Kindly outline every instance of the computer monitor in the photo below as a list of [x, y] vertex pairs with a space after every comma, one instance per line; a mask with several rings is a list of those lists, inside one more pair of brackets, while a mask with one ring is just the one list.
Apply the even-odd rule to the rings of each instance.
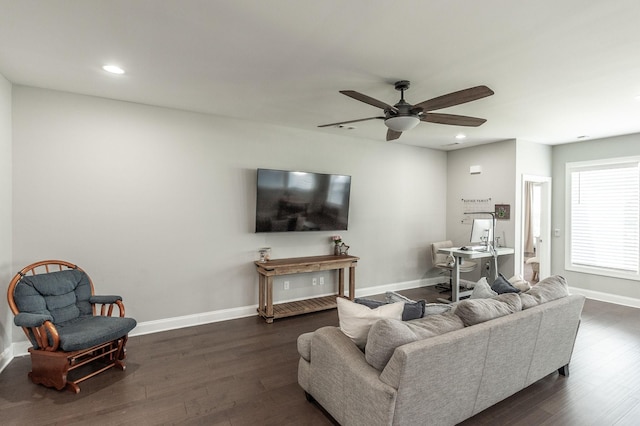
[[493, 241], [493, 219], [474, 219], [473, 221], [470, 240], [471, 245], [484, 245]]

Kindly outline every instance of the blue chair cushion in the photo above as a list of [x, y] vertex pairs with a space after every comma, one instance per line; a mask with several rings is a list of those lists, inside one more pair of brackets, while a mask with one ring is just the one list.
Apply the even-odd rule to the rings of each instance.
[[75, 319], [55, 325], [60, 336], [60, 348], [64, 351], [73, 351], [87, 348], [119, 338], [128, 334], [136, 325], [136, 320], [132, 318], [113, 317], [101, 316], [82, 316]]
[[54, 324], [66, 322], [83, 315], [92, 315], [92, 309], [89, 299], [91, 295], [91, 286], [88, 276], [82, 271], [72, 269], [23, 277], [16, 287], [14, 294], [14, 299], [20, 312], [48, 315], [52, 316]]

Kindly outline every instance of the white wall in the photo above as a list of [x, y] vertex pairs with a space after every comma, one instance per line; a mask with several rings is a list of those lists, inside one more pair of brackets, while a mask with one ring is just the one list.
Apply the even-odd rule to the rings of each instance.
[[[12, 233], [11, 229], [12, 223], [11, 213], [12, 201], [12, 126], [11, 121], [12, 85], [0, 74], [0, 282], [5, 285], [1, 288], [6, 288], [12, 276], [11, 249]], [[2, 301], [0, 305], [0, 371], [11, 356], [8, 352], [11, 346], [12, 333], [13, 329], [12, 322], [12, 316], [6, 301]]]
[[[552, 237], [552, 273], [565, 276], [570, 286], [593, 292], [604, 293], [625, 298], [640, 299], [640, 281], [612, 278], [564, 270], [566, 249], [565, 242], [565, 203], [566, 191], [565, 166], [567, 162], [572, 162], [640, 155], [640, 133], [616, 137], [555, 146], [553, 148], [553, 192], [552, 229], [560, 229], [560, 237]], [[630, 302], [609, 297], [609, 300], [625, 303]], [[598, 294], [586, 294], [598, 298]]]
[[[357, 289], [422, 279], [430, 267], [428, 244], [445, 236], [446, 153], [388, 142], [322, 134], [206, 115], [20, 86], [13, 87], [14, 223], [13, 270], [40, 259], [59, 258], [77, 263], [91, 274], [99, 293], [123, 295], [128, 313], [140, 322], [220, 310], [257, 305], [257, 277], [253, 263], [258, 247], [271, 246], [275, 258], [327, 254], [331, 253], [330, 232], [269, 234], [254, 234], [255, 171], [258, 167], [349, 174], [352, 178], [349, 230], [341, 233], [352, 254], [361, 257], [357, 270]], [[309, 276], [292, 276], [290, 292], [276, 291], [276, 299], [285, 299], [326, 292], [326, 288], [311, 288]]]
[[[501, 237], [501, 243], [506, 246], [513, 247], [515, 239], [514, 214], [516, 195], [514, 182], [516, 178], [516, 140], [509, 140], [501, 142], [471, 147], [448, 152], [447, 161], [447, 186], [439, 189], [447, 193], [447, 239], [451, 239], [455, 245], [464, 245], [469, 243], [471, 224], [461, 223], [465, 217], [462, 199], [482, 199], [491, 198], [491, 211], [494, 204], [509, 204], [511, 208], [511, 220], [497, 220], [496, 235]], [[512, 276], [514, 271], [513, 256], [502, 256], [499, 261], [499, 270], [508, 278]], [[482, 167], [482, 173], [470, 175], [470, 166], [478, 165]], [[480, 272], [479, 267], [470, 277], [479, 278]]]

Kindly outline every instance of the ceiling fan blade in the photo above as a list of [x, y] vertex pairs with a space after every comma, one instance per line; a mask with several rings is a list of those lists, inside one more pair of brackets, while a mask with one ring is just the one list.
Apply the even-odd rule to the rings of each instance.
[[465, 103], [483, 98], [495, 94], [488, 86], [481, 85], [440, 96], [414, 105], [414, 108], [421, 108], [425, 111], [430, 111], [449, 107]]
[[384, 102], [352, 90], [344, 90], [339, 92], [352, 98], [376, 107], [380, 108], [384, 110], [389, 110], [397, 112], [396, 108]]
[[321, 125], [317, 126], [320, 127], [330, 127], [335, 126], [352, 123], [370, 120], [377, 119], [385, 119], [385, 117], [370, 117], [368, 118], [359, 119], [353, 120], [340, 122]]
[[401, 136], [402, 132], [395, 131], [391, 129], [388, 129], [386, 139], [388, 141], [395, 140], [399, 138]]
[[479, 126], [486, 122], [486, 119], [481, 118], [457, 115], [450, 114], [434, 113], [427, 113], [421, 116], [421, 121], [436, 123], [441, 124], [475, 127]]

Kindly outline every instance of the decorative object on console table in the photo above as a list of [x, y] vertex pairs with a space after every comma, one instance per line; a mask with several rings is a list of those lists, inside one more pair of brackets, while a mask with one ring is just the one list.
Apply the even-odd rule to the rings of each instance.
[[259, 262], [263, 263], [268, 261], [270, 260], [271, 252], [271, 248], [269, 247], [264, 247], [260, 249], [259, 248], [258, 254], [259, 252]]
[[334, 255], [340, 255], [340, 246], [342, 243], [342, 237], [339, 235], [335, 235], [331, 237], [331, 241], [333, 241], [334, 245]]
[[350, 247], [343, 242], [340, 246], [339, 250], [339, 254], [342, 255], [348, 255], [348, 251]]
[[[258, 284], [259, 288], [258, 294], [259, 298], [258, 312], [268, 323], [272, 323], [274, 319], [335, 308], [337, 307], [336, 297], [347, 297], [353, 301], [355, 293], [355, 269], [357, 265], [358, 257], [347, 255], [338, 256], [334, 255], [326, 255], [324, 256], [317, 256], [281, 259], [272, 259], [268, 262], [255, 261], [259, 278]], [[273, 304], [273, 277], [282, 275], [315, 272], [328, 270], [338, 270], [338, 290], [337, 294], [287, 303]], [[349, 290], [348, 297], [345, 293], [345, 271], [348, 267], [349, 273]]]

